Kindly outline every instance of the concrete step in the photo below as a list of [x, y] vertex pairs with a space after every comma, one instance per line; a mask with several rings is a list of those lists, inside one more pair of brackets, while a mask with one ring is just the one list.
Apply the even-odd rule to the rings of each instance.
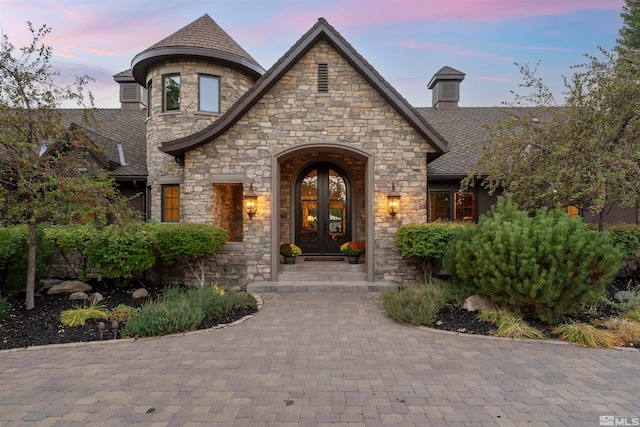
[[280, 272], [278, 275], [278, 282], [301, 282], [312, 281], [331, 282], [335, 281], [339, 282], [344, 281], [366, 281], [367, 277], [366, 272], [362, 271], [314, 271], [310, 272], [306, 271], [290, 271]]
[[247, 292], [259, 294], [266, 292], [383, 292], [390, 289], [396, 289], [397, 285], [393, 283], [384, 282], [351, 281], [339, 282], [312, 281], [298, 282], [280, 282], [256, 281], [247, 285]]

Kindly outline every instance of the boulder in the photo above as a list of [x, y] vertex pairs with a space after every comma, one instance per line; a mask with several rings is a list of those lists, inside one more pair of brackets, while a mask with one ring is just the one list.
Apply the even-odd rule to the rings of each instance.
[[624, 302], [628, 300], [629, 298], [629, 292], [627, 291], [619, 291], [614, 295], [614, 299], [619, 302]]
[[144, 288], [140, 288], [136, 290], [135, 290], [132, 295], [133, 299], [143, 298], [148, 296], [148, 291]]
[[70, 300], [86, 300], [90, 297], [84, 292], [74, 292], [70, 294], [69, 299]]
[[472, 295], [466, 299], [463, 305], [463, 308], [469, 311], [478, 311], [495, 308], [495, 306], [489, 298], [477, 295]]
[[72, 281], [65, 281], [61, 283], [54, 285], [47, 290], [47, 294], [71, 293], [78, 292], [84, 292], [89, 291], [93, 288], [89, 285], [80, 281], [74, 280]]
[[99, 292], [95, 292], [97, 293], [94, 293], [88, 297], [87, 302], [91, 304], [95, 304], [105, 299], [104, 298]]
[[57, 285], [63, 282], [63, 280], [59, 279], [55, 279], [50, 278], [46, 279], [42, 279], [40, 282], [40, 285], [42, 289], [48, 289], [55, 285]]

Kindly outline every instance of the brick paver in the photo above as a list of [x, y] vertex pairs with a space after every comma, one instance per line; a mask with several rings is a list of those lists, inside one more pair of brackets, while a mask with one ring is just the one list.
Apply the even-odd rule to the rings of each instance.
[[342, 425], [347, 426], [448, 426], [467, 425], [490, 426], [598, 426], [599, 415], [640, 416], [640, 352], [633, 350], [592, 350], [548, 342], [536, 343], [455, 335], [394, 323], [379, 307], [374, 293], [311, 293], [263, 294], [264, 308], [250, 320], [222, 329], [158, 338], [0, 351], [0, 425], [69, 426], [112, 426], [134, 424], [157, 426], [197, 425], [296, 426]]

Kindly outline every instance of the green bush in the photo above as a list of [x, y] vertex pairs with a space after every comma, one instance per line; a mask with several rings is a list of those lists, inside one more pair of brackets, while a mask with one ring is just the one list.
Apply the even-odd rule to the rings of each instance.
[[6, 298], [0, 298], [0, 323], [4, 321], [6, 319], [10, 305]]
[[174, 262], [179, 257], [194, 260], [209, 255], [216, 254], [226, 242], [228, 232], [224, 229], [216, 226], [204, 224], [184, 223], [178, 223], [176, 224], [158, 224], [154, 225], [154, 245], [161, 255], [163, 259], [170, 263]]
[[425, 282], [430, 272], [436, 273], [439, 269], [441, 262], [458, 229], [469, 226], [462, 223], [442, 222], [432, 222], [423, 224], [408, 224], [399, 227], [396, 238], [396, 244], [400, 249], [403, 257], [415, 257], [420, 260], [422, 268], [425, 274]]
[[178, 258], [184, 259], [201, 287], [205, 285], [204, 260], [205, 256], [216, 254], [226, 242], [227, 236], [227, 230], [213, 225], [186, 223], [176, 224], [157, 224], [153, 226], [154, 234], [154, 245], [164, 261], [171, 264]]
[[[78, 279], [85, 281], [88, 268], [87, 250], [92, 240], [98, 233], [96, 227], [92, 224], [71, 224], [67, 225], [56, 225], [48, 227], [44, 230], [44, 235], [47, 240], [54, 244], [61, 254]], [[80, 257], [75, 263], [73, 260], [73, 252], [78, 253]]]
[[619, 224], [615, 225], [607, 226], [607, 233], [610, 234], [614, 244], [623, 251], [625, 255], [634, 255], [637, 250], [640, 249], [640, 226], [631, 224]]
[[[10, 262], [6, 262], [3, 267], [0, 263], [0, 282], [0, 291], [12, 294], [17, 294], [25, 291], [27, 279], [29, 243], [28, 240], [28, 230], [26, 226], [21, 225], [12, 227], [13, 231], [9, 231], [13, 236], [16, 246], [11, 257], [9, 258]], [[37, 229], [36, 264], [36, 284], [42, 279], [47, 278], [55, 250], [53, 246], [48, 240], [44, 238], [45, 225], [40, 225]]]
[[122, 331], [122, 336], [156, 336], [187, 331], [194, 329], [206, 319], [225, 316], [231, 313], [236, 309], [256, 308], [256, 301], [251, 295], [241, 292], [227, 292], [215, 286], [209, 286], [193, 288], [184, 288], [177, 286], [171, 286], [164, 289], [162, 296], [152, 303], [146, 305], [139, 310], [133, 312]]
[[384, 292], [381, 296], [381, 303], [383, 308], [391, 318], [397, 321], [417, 326], [421, 325], [426, 326], [431, 326], [435, 321], [437, 315], [443, 308], [448, 306], [452, 300], [452, 296], [448, 291], [448, 285], [444, 282], [434, 278], [430, 278], [430, 283], [423, 285], [401, 288]]
[[88, 259], [90, 263], [100, 268], [105, 275], [114, 278], [131, 278], [136, 273], [142, 272], [152, 267], [155, 261], [155, 257], [152, 245], [151, 233], [149, 227], [143, 223], [132, 222], [125, 224], [112, 224], [99, 231], [91, 240], [87, 248]]
[[548, 322], [556, 322], [566, 315], [574, 314], [580, 309], [580, 305], [594, 303], [601, 297], [621, 265], [622, 255], [607, 236], [600, 236], [597, 231], [587, 229], [581, 219], [573, 219], [560, 209], [553, 210], [541, 209], [531, 216], [506, 199], [500, 198], [497, 205], [473, 227], [461, 229], [445, 257], [444, 264], [451, 274], [453, 279], [467, 288], [470, 292], [489, 297], [493, 302], [506, 308], [515, 307], [518, 311]]

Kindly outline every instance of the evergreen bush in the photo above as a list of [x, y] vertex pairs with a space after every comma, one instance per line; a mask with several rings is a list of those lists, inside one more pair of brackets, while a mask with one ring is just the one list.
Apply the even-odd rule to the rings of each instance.
[[[88, 262], [87, 255], [88, 247], [97, 233], [97, 228], [92, 224], [76, 224], [48, 226], [44, 231], [44, 235], [58, 250], [78, 279], [84, 281], [88, 270]], [[74, 253], [78, 254], [79, 258], [74, 260]]]
[[495, 303], [507, 308], [515, 308], [524, 314], [533, 316], [547, 322], [556, 322], [566, 315], [576, 314], [582, 304], [594, 303], [601, 297], [621, 265], [622, 255], [607, 236], [602, 236], [596, 231], [587, 229], [581, 219], [573, 219], [560, 209], [550, 210], [540, 209], [532, 216], [518, 209], [517, 205], [501, 197], [488, 214], [482, 217], [475, 227], [464, 228], [460, 230], [445, 257], [444, 264], [456, 282], [461, 284], [471, 292], [488, 297]]
[[607, 233], [610, 234], [614, 244], [623, 251], [625, 255], [635, 255], [636, 251], [640, 248], [640, 226], [633, 224], [619, 224], [615, 225], [607, 226]]

